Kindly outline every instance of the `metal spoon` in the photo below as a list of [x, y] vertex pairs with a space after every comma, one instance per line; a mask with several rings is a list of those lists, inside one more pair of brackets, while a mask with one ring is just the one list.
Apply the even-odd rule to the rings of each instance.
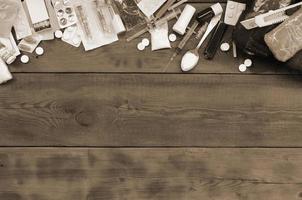
[[196, 66], [198, 62], [200, 57], [198, 52], [201, 46], [206, 39], [207, 37], [210, 33], [213, 30], [220, 20], [222, 16], [222, 14], [221, 14], [214, 16], [211, 20], [207, 28], [207, 29], [202, 38], [195, 49], [190, 50], [186, 52], [186, 53], [183, 57], [181, 63], [181, 67], [182, 71], [186, 72], [191, 70]]

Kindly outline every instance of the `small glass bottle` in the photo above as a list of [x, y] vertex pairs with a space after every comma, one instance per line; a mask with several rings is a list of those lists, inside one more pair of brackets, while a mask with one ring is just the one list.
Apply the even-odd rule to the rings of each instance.
[[14, 56], [12, 52], [4, 45], [1, 42], [0, 45], [0, 58], [2, 58], [7, 64], [11, 64], [16, 60], [16, 56]]
[[213, 5], [212, 6], [205, 9], [198, 13], [196, 18], [199, 23], [203, 23], [206, 22], [212, 18], [216, 15], [221, 14], [223, 11], [223, 9], [220, 3], [217, 3]]

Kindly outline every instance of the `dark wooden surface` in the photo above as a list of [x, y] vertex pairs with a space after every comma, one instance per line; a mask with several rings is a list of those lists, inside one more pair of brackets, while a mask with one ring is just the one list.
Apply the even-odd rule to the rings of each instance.
[[[296, 71], [287, 69], [284, 65], [268, 60], [254, 60], [255, 64], [247, 73], [238, 73], [238, 66], [244, 57], [235, 60], [230, 53], [226, 54], [219, 52], [213, 61], [202, 60], [197, 68], [190, 73], [182, 74], [179, 67], [179, 56], [164, 74], [163, 72], [173, 51], [167, 50], [156, 52], [148, 50], [140, 52], [135, 49], [139, 39], [129, 43], [122, 37], [119, 42], [90, 52], [84, 52], [82, 48], [74, 48], [60, 41], [43, 42], [45, 55], [38, 58], [31, 57], [31, 63], [27, 65], [17, 63], [10, 67], [14, 74], [14, 80], [0, 87], [0, 200], [155, 200], [159, 199], [166, 200], [256, 200], [297, 200], [302, 199], [302, 137], [301, 133], [302, 111], [302, 76]], [[198, 9], [202, 9], [217, 1], [205, 0], [191, 0]], [[192, 41], [187, 48], [193, 47], [196, 41]], [[230, 40], [228, 33], [225, 40]]]

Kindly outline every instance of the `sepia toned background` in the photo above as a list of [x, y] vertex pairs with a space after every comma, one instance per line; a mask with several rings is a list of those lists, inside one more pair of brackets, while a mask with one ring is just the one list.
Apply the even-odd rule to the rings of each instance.
[[[302, 199], [302, 127], [302, 79], [299, 73], [271, 60], [254, 60], [254, 65], [247, 73], [240, 73], [237, 68], [244, 58], [234, 59], [231, 52], [227, 53], [218, 52], [213, 61], [201, 60], [197, 68], [189, 74], [180, 73], [180, 56], [176, 58], [167, 71], [163, 73], [173, 51], [167, 50], [152, 53], [149, 49], [139, 53], [136, 48], [139, 39], [126, 43], [124, 36], [119, 42], [87, 53], [81, 48], [77, 49], [59, 41], [43, 42], [44, 56], [32, 59], [29, 65], [15, 64], [9, 68], [14, 72], [14, 80], [0, 87], [0, 200], [109, 200], [113, 199], [130, 200], [144, 200], [159, 199], [166, 200], [185, 199], [222, 200], [268, 200]], [[200, 10], [218, 1], [190, 0]], [[229, 32], [224, 41], [230, 41]]]

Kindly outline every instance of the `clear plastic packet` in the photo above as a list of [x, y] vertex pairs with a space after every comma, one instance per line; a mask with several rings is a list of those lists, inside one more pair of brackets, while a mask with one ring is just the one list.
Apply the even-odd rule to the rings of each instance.
[[147, 16], [145, 17], [151, 18], [154, 13], [168, 0], [140, 0], [137, 5], [138, 5], [138, 6], [142, 12]]
[[9, 38], [10, 36], [11, 30], [15, 21], [19, 10], [19, 6], [20, 6], [19, 0], [0, 0], [0, 37], [4, 37]]
[[29, 20], [28, 19], [22, 3], [21, 1], [17, 1], [19, 2], [19, 8], [20, 8], [17, 15], [16, 19], [13, 25], [16, 35], [17, 40], [19, 40], [29, 36], [32, 35], [32, 32]]
[[144, 15], [140, 10], [137, 5], [137, 3], [133, 0], [113, 0], [125, 25], [127, 31], [130, 31], [137, 27], [146, 23], [146, 20]]
[[[104, 32], [104, 31], [100, 24], [96, 6], [95, 1], [96, 0], [88, 0], [84, 1], [74, 0], [73, 5], [78, 21], [77, 23], [83, 44], [86, 51], [92, 50], [99, 47], [112, 43], [118, 40], [117, 34], [115, 32], [111, 32], [109, 35], [108, 32]], [[108, 9], [108, 12], [104, 12], [104, 17], [108, 18], [110, 14]]]
[[12, 79], [13, 78], [12, 75], [8, 69], [8, 67], [4, 61], [0, 58], [0, 84], [2, 84]]
[[22, 40], [21, 41], [18, 45], [19, 49], [22, 51], [30, 53], [34, 53], [33, 52], [39, 44], [41, 41], [41, 36], [37, 34], [33, 34], [32, 36], [27, 37]]
[[265, 41], [268, 46], [276, 58], [280, 61], [285, 62], [287, 61], [295, 55], [298, 51], [302, 50], [302, 7], [300, 10], [296, 11], [293, 15], [272, 31], [266, 34], [265, 37]]
[[158, 50], [161, 49], [171, 48], [170, 42], [168, 36], [168, 22], [164, 22], [166, 23], [163, 23], [154, 28], [149, 31], [151, 33], [151, 37], [152, 51]]
[[64, 32], [61, 40], [75, 47], [79, 47], [81, 43], [81, 37], [79, 33], [78, 32], [78, 27], [76, 25], [72, 25], [74, 26], [71, 26], [67, 28], [66, 28]]
[[21, 54], [20, 53], [20, 52], [15, 40], [12, 34], [13, 33], [10, 33], [9, 38], [0, 38], [0, 42], [4, 45], [12, 52], [15, 57]]

